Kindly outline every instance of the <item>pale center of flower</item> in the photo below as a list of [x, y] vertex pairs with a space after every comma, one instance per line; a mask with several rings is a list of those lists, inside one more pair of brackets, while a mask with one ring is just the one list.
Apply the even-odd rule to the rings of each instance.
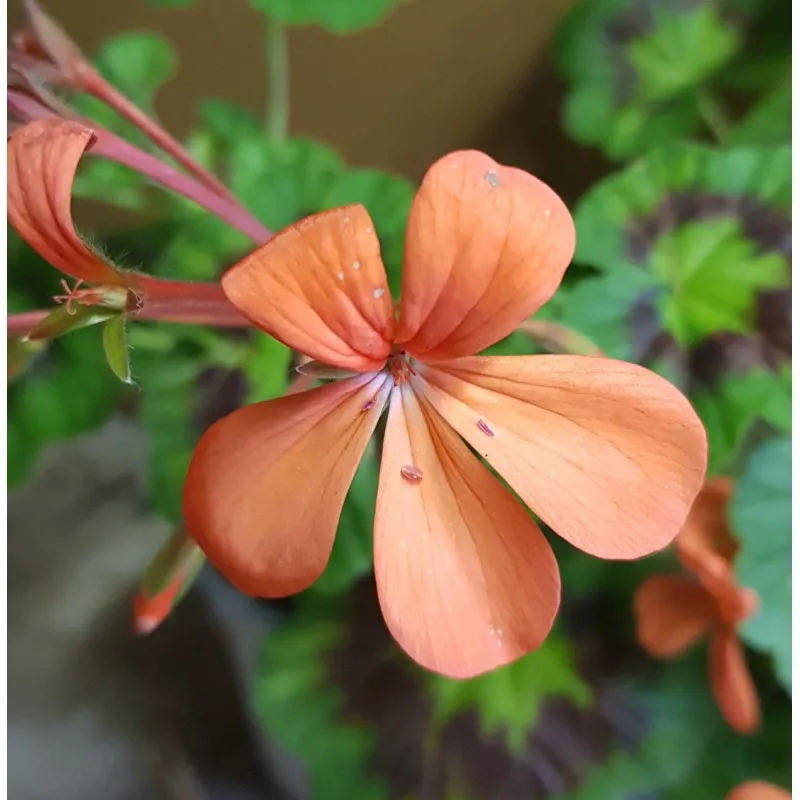
[[400, 350], [392, 352], [387, 360], [386, 369], [392, 376], [396, 385], [409, 382], [411, 376], [415, 376], [417, 373], [414, 367], [412, 358], [404, 351]]

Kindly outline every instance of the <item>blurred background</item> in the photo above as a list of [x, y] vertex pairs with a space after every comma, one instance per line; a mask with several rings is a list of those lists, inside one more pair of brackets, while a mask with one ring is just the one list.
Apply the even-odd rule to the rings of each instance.
[[[298, 597], [272, 604], [241, 597], [208, 564], [169, 617], [147, 637], [134, 634], [132, 603], [150, 563], [180, 525], [180, 491], [192, 448], [208, 424], [245, 403], [277, 396], [287, 388], [294, 355], [265, 336], [147, 322], [126, 325], [132, 385], [121, 383], [108, 366], [97, 327], [76, 330], [36, 348], [9, 340], [7, 471], [9, 484], [9, 796], [21, 800], [52, 798], [275, 798], [530, 799], [722, 798], [748, 779], [790, 784], [791, 165], [790, 2], [777, 0], [410, 0], [161, 0], [98, 4], [83, 0], [48, 0], [45, 7], [111, 82], [184, 143], [194, 158], [217, 173], [253, 215], [275, 231], [316, 210], [363, 202], [373, 215], [393, 288], [398, 285], [406, 217], [415, 188], [430, 163], [450, 150], [474, 147], [541, 177], [566, 200], [577, 222], [578, 250], [560, 292], [535, 318], [551, 332], [574, 331], [607, 354], [654, 368], [686, 392], [710, 433], [709, 475], [731, 477], [735, 489], [715, 520], [737, 539], [736, 580], [760, 594], [760, 612], [738, 628], [761, 708], [760, 724], [745, 735], [732, 729], [713, 701], [704, 642], [672, 659], [655, 658], [638, 644], [634, 594], [652, 576], [683, 570], [671, 551], [634, 563], [598, 562], [550, 536], [561, 566], [565, 600], [554, 632], [538, 652], [489, 676], [461, 683], [427, 675], [396, 650], [380, 618], [371, 576], [371, 529], [380, 441], [367, 454], [346, 504], [330, 566], [319, 583]], [[91, 157], [83, 164], [74, 188], [77, 227], [119, 264], [173, 279], [213, 280], [253, 246], [245, 236], [113, 162]], [[9, 314], [51, 306], [62, 278], [9, 229]], [[155, 153], [141, 133], [77, 87], [56, 86], [59, 97], [82, 115]], [[559, 350], [543, 330], [515, 333], [495, 349], [508, 354]], [[275, 132], [268, 121], [288, 63], [289, 129]], [[9, 32], [29, 29], [23, 4], [9, 6]]]

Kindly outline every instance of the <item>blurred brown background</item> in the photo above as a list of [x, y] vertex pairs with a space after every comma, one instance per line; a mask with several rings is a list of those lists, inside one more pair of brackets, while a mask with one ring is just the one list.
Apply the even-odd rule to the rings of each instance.
[[[430, 163], [445, 152], [462, 147], [481, 147], [502, 161], [524, 167], [552, 184], [571, 201], [598, 171], [599, 158], [565, 141], [559, 125], [561, 86], [549, 66], [549, 37], [573, 0], [413, 0], [400, 6], [380, 27], [340, 39], [316, 28], [294, 29], [290, 35], [292, 108], [291, 132], [316, 137], [338, 148], [352, 164], [385, 168], [418, 179]], [[43, 5], [90, 55], [106, 37], [123, 30], [157, 30], [168, 36], [180, 55], [178, 76], [161, 92], [158, 105], [163, 122], [178, 135], [187, 133], [201, 97], [224, 97], [259, 113], [265, 99], [264, 32], [263, 17], [250, 9], [247, 0], [200, 0], [190, 9], [157, 9], [144, 0], [40, 0]], [[8, 29], [17, 30], [23, 19], [20, 0], [11, 0]]]

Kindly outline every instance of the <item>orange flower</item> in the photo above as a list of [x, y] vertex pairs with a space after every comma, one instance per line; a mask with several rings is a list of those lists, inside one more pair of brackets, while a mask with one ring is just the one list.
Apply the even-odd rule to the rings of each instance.
[[728, 795], [726, 800], [791, 800], [791, 794], [786, 790], [766, 782], [756, 781], [751, 781], [740, 785], [733, 789]]
[[677, 656], [707, 634], [709, 638], [709, 678], [714, 696], [724, 718], [739, 733], [751, 733], [758, 728], [760, 721], [759, 701], [736, 630], [739, 623], [755, 612], [757, 601], [755, 593], [738, 585], [733, 572], [732, 563], [738, 549], [726, 521], [727, 508], [732, 492], [732, 480], [719, 476], [709, 481], [698, 496], [685, 525], [675, 542], [677, 555], [688, 574], [651, 576], [638, 590], [634, 599], [638, 638], [642, 646], [654, 656], [666, 658]]
[[391, 633], [412, 658], [429, 669], [455, 677], [470, 677], [514, 660], [538, 646], [548, 634], [560, 602], [560, 580], [552, 549], [524, 506], [478, 461], [469, 446], [489, 462], [539, 517], [577, 547], [599, 557], [633, 559], [667, 546], [680, 528], [701, 485], [706, 461], [706, 434], [687, 400], [668, 382], [640, 367], [604, 358], [575, 356], [479, 357], [472, 355], [507, 336], [555, 293], [574, 250], [574, 226], [565, 205], [549, 187], [521, 170], [501, 166], [480, 152], [457, 152], [444, 157], [429, 170], [415, 199], [408, 224], [402, 294], [397, 321], [373, 225], [365, 208], [355, 205], [318, 214], [293, 225], [230, 269], [222, 278], [228, 299], [255, 325], [307, 356], [351, 376], [309, 391], [240, 409], [209, 428], [196, 449], [185, 484], [184, 515], [189, 531], [212, 562], [244, 593], [277, 598], [308, 588], [326, 567], [347, 489], [385, 405], [389, 405], [374, 526], [375, 571], [381, 607]]

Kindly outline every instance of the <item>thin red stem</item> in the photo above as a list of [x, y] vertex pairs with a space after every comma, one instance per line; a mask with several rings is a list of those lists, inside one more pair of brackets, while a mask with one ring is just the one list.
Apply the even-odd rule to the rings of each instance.
[[37, 310], [7, 315], [7, 335], [17, 337], [23, 337], [29, 332], [51, 312], [48, 310]]
[[[186, 197], [246, 235], [258, 244], [266, 242], [273, 233], [236, 200], [222, 197], [185, 174], [109, 131], [75, 115], [75, 119], [94, 132], [95, 140], [87, 153], [102, 156], [135, 170], [166, 189]], [[36, 99], [21, 91], [9, 89], [7, 93], [7, 104], [12, 113], [26, 122], [51, 116], [59, 116]]]
[[137, 127], [161, 149], [173, 158], [205, 186], [216, 194], [231, 201], [236, 201], [225, 185], [215, 176], [196, 162], [177, 140], [148, 116], [137, 106], [110, 84], [95, 69], [82, 74], [83, 89], [108, 105], [124, 118]]

